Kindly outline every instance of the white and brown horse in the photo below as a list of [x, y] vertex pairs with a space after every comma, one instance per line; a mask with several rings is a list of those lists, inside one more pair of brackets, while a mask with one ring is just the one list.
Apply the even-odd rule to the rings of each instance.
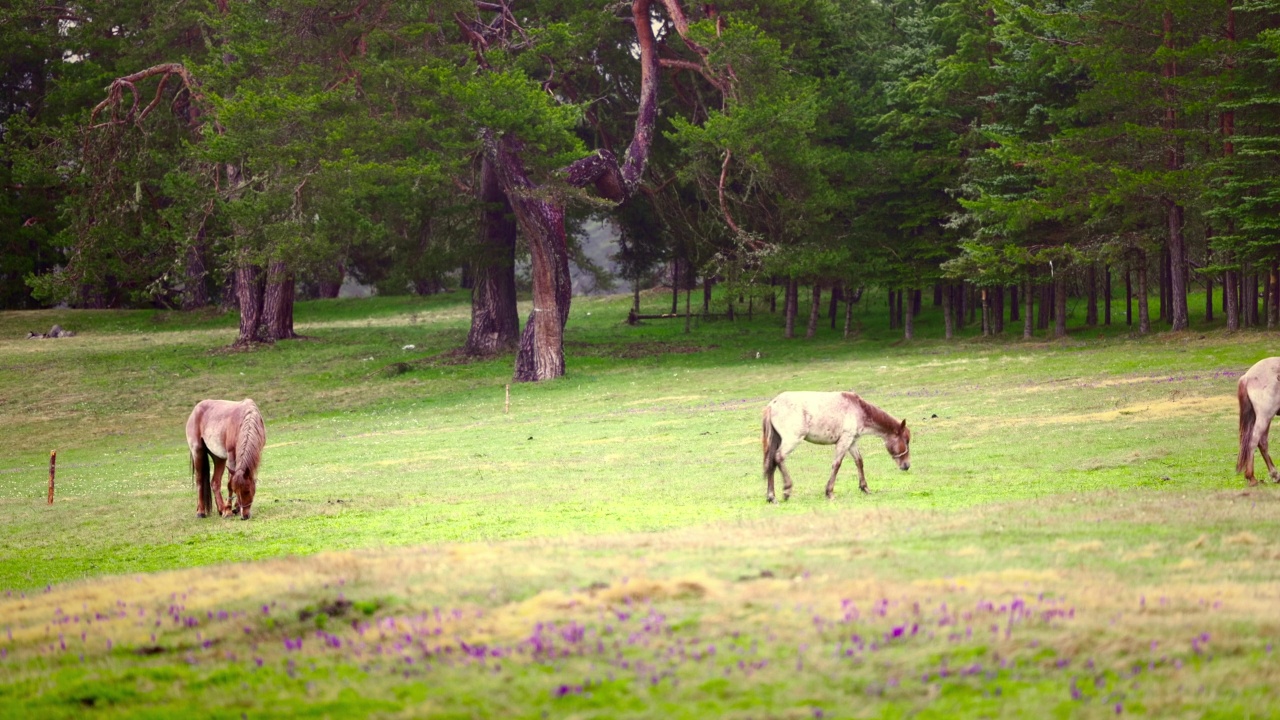
[[[206, 517], [214, 500], [219, 514], [226, 517], [238, 514], [245, 520], [249, 519], [256, 489], [257, 472], [265, 442], [265, 428], [260, 412], [252, 398], [238, 402], [208, 399], [198, 403], [190, 414], [186, 426], [186, 434], [197, 491], [197, 517]], [[229, 469], [228, 501], [224, 502], [221, 489], [221, 480], [224, 469]], [[214, 472], [210, 477], [210, 458], [213, 458]]]
[[1262, 360], [1253, 365], [1238, 381], [1239, 421], [1239, 435], [1240, 449], [1236, 468], [1237, 472], [1243, 471], [1250, 485], [1258, 485], [1254, 470], [1254, 449], [1260, 452], [1273, 481], [1280, 482], [1280, 474], [1268, 453], [1268, 436], [1272, 418], [1280, 413], [1280, 357], [1270, 357]]
[[764, 454], [764, 472], [767, 485], [766, 501], [774, 503], [774, 470], [781, 469], [783, 477], [783, 499], [788, 500], [792, 489], [792, 481], [784, 463], [787, 456], [803, 441], [823, 445], [836, 445], [831, 474], [826, 487], [826, 495], [829, 500], [833, 495], [836, 478], [846, 453], [853, 458], [859, 474], [860, 490], [868, 492], [861, 453], [856, 444], [859, 437], [868, 433], [881, 437], [889, 453], [902, 471], [910, 468], [909, 446], [910, 436], [905, 419], [900, 422], [887, 413], [851, 392], [783, 392], [772, 400], [764, 409], [762, 442]]

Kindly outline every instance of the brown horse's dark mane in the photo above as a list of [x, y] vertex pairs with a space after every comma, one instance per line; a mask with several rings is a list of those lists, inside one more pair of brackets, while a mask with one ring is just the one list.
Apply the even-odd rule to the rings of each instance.
[[265, 443], [265, 434], [262, 419], [257, 406], [250, 398], [242, 402], [243, 412], [238, 434], [238, 451], [240, 455], [240, 467], [236, 471], [256, 478], [256, 472], [261, 461], [261, 453]]
[[885, 435], [896, 435], [901, 423], [891, 415], [863, 399], [855, 393], [844, 391], [843, 396], [859, 405], [870, 426], [878, 432]]

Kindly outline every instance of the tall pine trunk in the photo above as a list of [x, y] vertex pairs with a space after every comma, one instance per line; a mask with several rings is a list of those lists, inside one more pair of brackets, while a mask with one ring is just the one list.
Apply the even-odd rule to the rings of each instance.
[[1127, 262], [1125, 268], [1125, 303], [1126, 325], [1132, 326], [1133, 322], [1133, 311], [1132, 302], [1133, 298], [1132, 285], [1132, 272], [1131, 263]]
[[[1241, 306], [1240, 289], [1241, 275], [1239, 271], [1229, 269], [1224, 274], [1224, 311], [1227, 316], [1228, 330], [1235, 331], [1241, 328]], [[1227, 13], [1225, 38], [1228, 44], [1228, 53], [1226, 64], [1228, 76], [1232, 76], [1235, 68], [1234, 45], [1236, 38], [1236, 27], [1233, 0], [1226, 0]], [[1229, 104], [1222, 112], [1220, 120], [1223, 139], [1223, 155], [1229, 160], [1234, 154], [1234, 137], [1235, 113]], [[1227, 235], [1234, 235], [1235, 228], [1233, 222], [1228, 220]], [[1228, 254], [1225, 260], [1228, 264], [1234, 259]], [[1228, 101], [1233, 97], [1228, 93]]]
[[844, 320], [843, 337], [847, 339], [850, 335], [852, 323], [852, 310], [855, 299], [853, 292], [845, 292], [845, 309]]
[[1024, 339], [1031, 339], [1033, 335], [1034, 311], [1034, 282], [1033, 278], [1029, 276], [1025, 282], [1025, 286], [1023, 297], [1025, 305], [1023, 315], [1023, 335]]
[[993, 321], [991, 315], [991, 300], [989, 290], [986, 286], [979, 289], [981, 308], [981, 333], [983, 337], [987, 337], [993, 334]]
[[[1169, 291], [1171, 306], [1169, 317], [1174, 332], [1188, 329], [1189, 319], [1187, 298], [1186, 275], [1187, 264], [1185, 239], [1183, 234], [1184, 207], [1172, 198], [1167, 201], [1168, 225], [1169, 274], [1170, 278]], [[1182, 147], [1176, 133], [1178, 123], [1176, 105], [1176, 91], [1172, 81], [1177, 77], [1176, 61], [1171, 57], [1164, 63], [1165, 91], [1165, 121], [1168, 146], [1166, 150], [1166, 167], [1171, 173], [1182, 169]], [[1163, 16], [1164, 47], [1172, 52], [1173, 46], [1173, 10], [1165, 9]]]
[[[906, 303], [905, 313], [903, 313], [903, 317], [904, 339], [909, 340], [914, 340], [914, 301], [915, 293], [913, 289], [908, 289], [906, 292], [909, 298]], [[899, 292], [899, 299], [901, 302], [903, 293]]]
[[812, 287], [812, 299], [811, 306], [806, 334], [806, 338], [811, 340], [815, 335], [820, 313], [821, 301], [821, 283], [815, 282]]
[[1112, 297], [1113, 293], [1112, 286], [1112, 275], [1110, 265], [1104, 265], [1104, 324], [1110, 327], [1112, 319]]
[[1086, 284], [1087, 298], [1086, 325], [1089, 327], [1095, 327], [1098, 323], [1098, 303], [1097, 280], [1096, 264], [1090, 263], [1086, 270]]
[[1139, 322], [1138, 326], [1140, 335], [1150, 333], [1150, 323], [1147, 274], [1148, 259], [1144, 251], [1140, 251], [1136, 270], [1137, 276], [1137, 289]]
[[786, 293], [784, 303], [784, 337], [789, 339], [794, 337], [795, 320], [797, 315], [798, 295], [798, 280], [795, 278], [788, 278], [786, 288]]
[[1055, 319], [1054, 336], [1058, 338], [1066, 337], [1066, 301], [1067, 297], [1065, 277], [1065, 273], [1058, 272], [1053, 280]]
[[1272, 291], [1267, 293], [1267, 327], [1268, 331], [1274, 331], [1277, 323], [1280, 323], [1280, 273], [1275, 260], [1272, 260], [1270, 274], [1267, 276], [1271, 278], [1270, 286]]
[[842, 283], [838, 282], [834, 282], [830, 294], [829, 309], [828, 316], [829, 314], [830, 328], [836, 330], [837, 316], [839, 305], [843, 290]]
[[999, 334], [1005, 331], [1005, 287], [998, 284], [990, 290], [997, 295], [991, 301], [992, 319], [996, 321], [992, 323], [991, 328], [992, 334]]
[[947, 285], [942, 288], [941, 296], [942, 310], [944, 318], [944, 336], [946, 340], [952, 340], [954, 336], [953, 295], [951, 286]]

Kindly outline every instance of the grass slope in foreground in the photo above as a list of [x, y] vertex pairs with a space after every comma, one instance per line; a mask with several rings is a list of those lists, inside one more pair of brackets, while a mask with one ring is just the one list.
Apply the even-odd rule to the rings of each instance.
[[[0, 314], [0, 338], [59, 322], [81, 335], [57, 341], [0, 340], [0, 588], [0, 712], [17, 717], [106, 716], [423, 715], [469, 717], [682, 717], [1267, 716], [1280, 700], [1265, 670], [1275, 665], [1278, 495], [1273, 487], [1249, 490], [1231, 472], [1235, 453], [1234, 378], [1268, 350], [1269, 336], [1214, 329], [1135, 340], [1119, 329], [1079, 331], [1062, 343], [893, 341], [875, 307], [858, 311], [859, 337], [782, 341], [776, 317], [699, 324], [690, 335], [670, 320], [626, 328], [624, 299], [578, 299], [567, 337], [570, 375], [556, 383], [512, 386], [511, 414], [501, 412], [511, 358], [462, 365], [449, 353], [465, 336], [467, 305], [456, 297], [301, 304], [297, 318], [307, 339], [243, 354], [216, 350], [234, 338], [234, 318], [148, 312]], [[849, 466], [831, 503], [822, 499], [829, 450], [805, 445], [791, 457], [798, 488], [790, 504], [765, 506], [759, 471], [759, 408], [780, 389], [855, 389], [913, 426], [913, 470], [900, 474], [872, 437], [863, 445], [872, 495], [861, 496]], [[181, 427], [192, 403], [205, 396], [257, 398], [268, 420], [268, 444], [254, 521], [196, 520]], [[59, 448], [58, 501], [43, 505], [47, 450]], [[934, 336], [938, 319], [926, 308], [919, 333]]]

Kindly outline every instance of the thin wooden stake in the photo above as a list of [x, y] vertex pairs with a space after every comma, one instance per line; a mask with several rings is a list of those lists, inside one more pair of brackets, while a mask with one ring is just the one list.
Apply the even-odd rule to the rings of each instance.
[[50, 460], [48, 485], [47, 504], [52, 505], [54, 501], [55, 482], [56, 450], [51, 451]]
[[509, 414], [510, 400], [510, 384], [505, 385], [505, 393], [504, 414]]

